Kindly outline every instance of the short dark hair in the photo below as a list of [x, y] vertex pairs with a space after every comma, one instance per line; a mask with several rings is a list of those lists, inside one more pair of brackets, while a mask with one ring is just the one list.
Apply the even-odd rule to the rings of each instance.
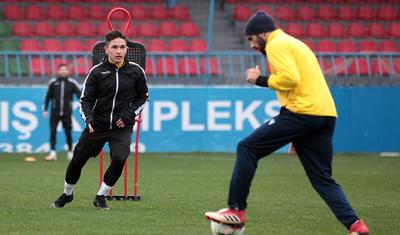
[[70, 66], [66, 63], [60, 63], [59, 65], [58, 63], [57, 70], [61, 68], [62, 67], [68, 67]]
[[106, 40], [105, 39], [105, 43], [107, 46], [109, 42], [117, 38], [120, 38], [126, 41], [125, 42], [127, 41], [126, 35], [121, 32], [117, 30], [112, 31], [108, 32], [105, 36]]

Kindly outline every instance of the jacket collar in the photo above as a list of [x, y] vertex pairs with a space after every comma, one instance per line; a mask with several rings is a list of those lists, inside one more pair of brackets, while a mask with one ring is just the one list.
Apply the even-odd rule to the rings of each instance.
[[[106, 55], [103, 60], [103, 63], [109, 66], [113, 66], [111, 67], [116, 68], [118, 67], [116, 65], [109, 62], [108, 59], [107, 55]], [[122, 67], [126, 66], [126, 64], [129, 64], [129, 59], [128, 61], [127, 57], [124, 58], [124, 62], [123, 65], [119, 68], [124, 68]]]
[[277, 30], [272, 31], [268, 37], [267, 42], [267, 44], [271, 42], [269, 41], [271, 41], [278, 36], [284, 33], [283, 30], [279, 29], [275, 29]]

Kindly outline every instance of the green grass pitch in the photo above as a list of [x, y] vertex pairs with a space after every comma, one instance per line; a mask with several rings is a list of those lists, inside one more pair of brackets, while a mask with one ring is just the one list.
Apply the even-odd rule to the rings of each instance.
[[[90, 160], [84, 169], [76, 189], [74, 201], [62, 209], [53, 209], [48, 206], [62, 193], [66, 165], [65, 154], [60, 153], [58, 162], [46, 162], [42, 160], [45, 155], [36, 155], [38, 162], [23, 162], [24, 154], [0, 154], [0, 234], [93, 234], [184, 235], [211, 234], [208, 221], [203, 218], [203, 213], [208, 210], [214, 210], [225, 207], [228, 185], [235, 158], [234, 154], [140, 154], [139, 192], [143, 198], [140, 202], [124, 201], [109, 202], [111, 211], [99, 211], [92, 207], [92, 200], [98, 188], [98, 159]], [[297, 158], [292, 156], [276, 154], [261, 160], [249, 197], [248, 219], [246, 235], [290, 234], [309, 235], [333, 235], [346, 234], [345, 230], [336, 220], [328, 208], [312, 189]], [[372, 234], [394, 234], [400, 232], [400, 158], [383, 158], [376, 155], [336, 155], [334, 162], [334, 177], [343, 187], [351, 203], [358, 213], [368, 224]], [[115, 191], [121, 192], [122, 176]]]

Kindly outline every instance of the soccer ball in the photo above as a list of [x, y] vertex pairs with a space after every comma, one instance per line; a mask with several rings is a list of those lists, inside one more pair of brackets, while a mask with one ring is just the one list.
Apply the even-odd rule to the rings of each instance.
[[211, 221], [211, 230], [213, 235], [243, 235], [244, 233], [245, 228], [244, 226], [240, 228], [235, 228], [230, 225], [216, 222], [215, 221]]

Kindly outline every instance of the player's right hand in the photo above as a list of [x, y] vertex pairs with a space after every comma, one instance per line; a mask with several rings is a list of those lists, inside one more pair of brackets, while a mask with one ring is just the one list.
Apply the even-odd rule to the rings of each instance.
[[48, 112], [47, 111], [43, 111], [43, 117], [46, 118], [48, 117]]
[[93, 127], [92, 127], [91, 123], [88, 123], [87, 128], [88, 126], [89, 132], [89, 133], [93, 133], [94, 131]]

